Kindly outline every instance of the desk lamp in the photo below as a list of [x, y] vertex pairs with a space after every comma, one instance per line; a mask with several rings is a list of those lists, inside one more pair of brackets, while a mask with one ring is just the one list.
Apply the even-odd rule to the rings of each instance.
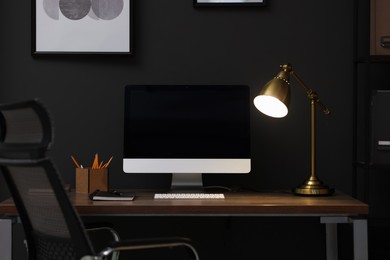
[[290, 75], [303, 87], [310, 101], [311, 107], [311, 175], [304, 183], [293, 189], [293, 193], [297, 195], [320, 196], [330, 195], [334, 193], [334, 190], [323, 184], [316, 176], [316, 149], [315, 145], [316, 137], [315, 119], [316, 113], [316, 105], [318, 105], [326, 115], [329, 115], [331, 112], [320, 100], [316, 92], [309, 88], [299, 77], [293, 70], [291, 64], [285, 64], [280, 66], [282, 69], [275, 78], [270, 81], [261, 89], [259, 94], [254, 98], [254, 104], [259, 111], [271, 117], [280, 118], [287, 115], [290, 98]]

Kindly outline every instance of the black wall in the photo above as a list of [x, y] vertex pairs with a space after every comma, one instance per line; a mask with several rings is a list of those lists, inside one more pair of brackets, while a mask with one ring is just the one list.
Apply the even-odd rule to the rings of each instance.
[[[150, 188], [167, 186], [171, 177], [160, 175], [125, 175], [122, 171], [123, 98], [124, 86], [128, 84], [249, 84], [253, 98], [259, 89], [279, 71], [279, 64], [289, 62], [308, 85], [318, 92], [322, 100], [333, 112], [331, 116], [325, 116], [318, 110], [317, 175], [326, 183], [348, 194], [352, 189], [352, 179], [353, 25], [353, 1], [269, 0], [266, 7], [193, 8], [192, 0], [136, 0], [134, 7], [134, 56], [96, 56], [92, 57], [56, 56], [31, 56], [31, 1], [0, 1], [0, 67], [0, 102], [12, 102], [39, 97], [51, 112], [55, 127], [55, 141], [51, 153], [65, 182], [74, 183], [74, 167], [69, 155], [75, 155], [84, 166], [91, 162], [96, 151], [105, 161], [113, 154], [114, 159], [110, 167], [110, 186], [116, 188], [146, 187]], [[256, 189], [289, 189], [308, 177], [310, 168], [310, 116], [309, 103], [305, 94], [297, 84], [293, 84], [291, 108], [286, 119], [273, 119], [265, 117], [252, 106], [252, 174], [239, 176], [206, 176], [206, 181], [216, 183]]]

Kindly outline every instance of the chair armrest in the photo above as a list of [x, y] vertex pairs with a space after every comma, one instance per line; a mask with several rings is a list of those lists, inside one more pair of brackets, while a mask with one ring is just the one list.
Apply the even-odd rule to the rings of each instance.
[[120, 241], [120, 238], [118, 233], [113, 228], [107, 227], [98, 227], [94, 228], [86, 228], [86, 232], [90, 235], [92, 232], [96, 232], [107, 231], [112, 234], [113, 240], [114, 241], [116, 242]]
[[[114, 242], [119, 242], [120, 240], [119, 234], [118, 234], [116, 230], [110, 227], [103, 226], [99, 227], [87, 228], [85, 229], [96, 251], [97, 244], [92, 241], [94, 241], [93, 236], [101, 237], [103, 234], [106, 240], [107, 240], [107, 236], [106, 238], [107, 233], [112, 236], [108, 239], [110, 242], [110, 244]], [[117, 251], [112, 253], [111, 260], [117, 260], [119, 257], [119, 252]], [[101, 245], [100, 250], [104, 247]], [[106, 242], [104, 246], [108, 244]]]
[[119, 242], [115, 242], [113, 243], [98, 254], [98, 258], [99, 257], [103, 258], [115, 252], [126, 250], [137, 250], [152, 249], [163, 248], [182, 247], [186, 247], [193, 255], [195, 260], [199, 260], [198, 254], [195, 248], [191, 244], [191, 240], [184, 238], [176, 237], [170, 238], [159, 238], [145, 239], [127, 240]]

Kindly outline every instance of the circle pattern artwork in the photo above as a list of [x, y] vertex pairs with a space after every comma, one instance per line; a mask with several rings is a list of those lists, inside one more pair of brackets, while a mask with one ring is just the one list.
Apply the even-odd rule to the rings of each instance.
[[58, 9], [59, 4], [59, 0], [43, 0], [43, 8], [47, 15], [51, 18], [57, 20], [59, 19], [59, 7]]
[[79, 20], [85, 17], [89, 12], [91, 8], [91, 0], [60, 0], [59, 3], [59, 7], [63, 15], [69, 19], [74, 20]]
[[110, 20], [114, 19], [120, 15], [123, 9], [124, 4], [123, 0], [92, 0], [92, 9], [96, 16], [104, 20]]

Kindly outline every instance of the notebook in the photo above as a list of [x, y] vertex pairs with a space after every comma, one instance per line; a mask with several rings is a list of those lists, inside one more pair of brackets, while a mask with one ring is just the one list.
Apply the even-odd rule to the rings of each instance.
[[107, 191], [109, 192], [104, 191], [96, 190], [89, 195], [89, 198], [94, 201], [130, 201], [134, 200], [136, 194], [134, 193], [136, 192], [121, 192], [113, 190], [114, 191]]

